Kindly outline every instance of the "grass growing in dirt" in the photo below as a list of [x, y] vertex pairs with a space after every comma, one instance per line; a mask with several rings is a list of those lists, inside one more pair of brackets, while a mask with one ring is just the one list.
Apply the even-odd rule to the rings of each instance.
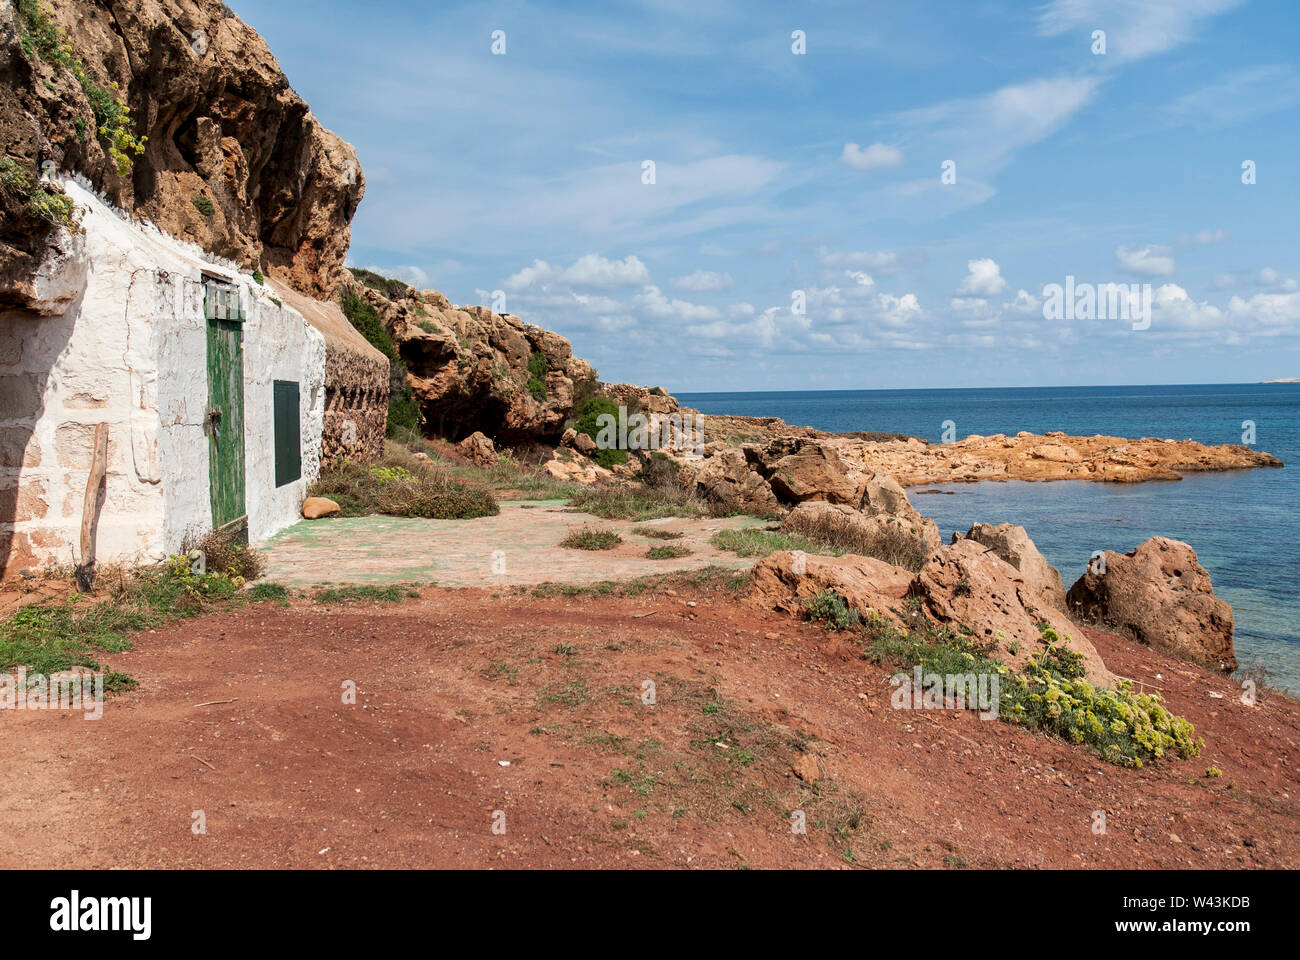
[[544, 583], [532, 588], [520, 587], [520, 593], [528, 593], [534, 597], [639, 596], [647, 593], [672, 589], [679, 591], [719, 592], [725, 594], [736, 594], [748, 587], [749, 571], [711, 565], [694, 570], [651, 575], [630, 580], [604, 581], [593, 584]]
[[[103, 598], [73, 593], [68, 599], [24, 606], [0, 624], [0, 671], [26, 666], [31, 673], [47, 674], [76, 667], [105, 672], [106, 689], [122, 689], [135, 685], [134, 679], [105, 667], [100, 658], [130, 649], [129, 634], [229, 606], [246, 580], [239, 574], [218, 568], [219, 553], [208, 556], [206, 573], [196, 572], [190, 557], [173, 557], [161, 566], [133, 571], [104, 571], [96, 581]], [[246, 557], [238, 556], [238, 564], [248, 563]]]
[[493, 493], [484, 486], [464, 483], [451, 476], [447, 471], [417, 457], [404, 447], [394, 444], [386, 444], [384, 456], [375, 464], [361, 465], [345, 461], [321, 472], [320, 478], [310, 488], [308, 495], [326, 497], [338, 503], [344, 517], [374, 514], [441, 519], [463, 519], [497, 515], [499, 507]]
[[666, 540], [672, 540], [681, 539], [684, 535], [683, 531], [670, 530], [651, 527], [639, 526], [632, 528], [631, 532], [635, 534], [655, 539]]
[[[711, 543], [719, 549], [733, 552], [742, 557], [763, 557], [780, 550], [799, 550], [814, 554], [826, 554], [830, 549], [826, 545], [802, 536], [757, 528], [718, 531], [711, 539]], [[836, 551], [828, 555], [840, 555]]]
[[947, 676], [989, 674], [998, 676], [998, 719], [1046, 733], [1071, 743], [1089, 746], [1106, 761], [1131, 768], [1169, 756], [1188, 758], [1199, 755], [1203, 745], [1189, 720], [1170, 713], [1156, 693], [1136, 693], [1126, 681], [1115, 689], [1095, 688], [1084, 676], [1083, 655], [1068, 648], [1053, 628], [1043, 627], [1040, 650], [1018, 674], [992, 655], [993, 645], [935, 624], [912, 604], [897, 612], [903, 621], [902, 628], [872, 612], [865, 617], [849, 607], [843, 596], [827, 591], [805, 600], [809, 618], [831, 629], [858, 633], [866, 659], [909, 668], [919, 664], [924, 673]]
[[395, 603], [405, 599], [419, 597], [418, 591], [406, 586], [391, 585], [387, 586], [363, 585], [350, 585], [341, 587], [320, 589], [314, 596], [314, 602], [318, 604], [368, 602], [383, 603]]
[[650, 548], [645, 555], [649, 559], [673, 559], [685, 557], [691, 555], [691, 551], [684, 547], [677, 545], [665, 545]]
[[196, 550], [203, 552], [206, 569], [220, 571], [232, 577], [240, 577], [245, 581], [256, 580], [264, 574], [266, 562], [264, 555], [239, 542], [228, 532], [211, 531], [198, 536], [187, 536], [182, 542], [181, 555], [190, 554]]
[[613, 530], [586, 527], [573, 531], [560, 542], [559, 546], [568, 548], [595, 551], [612, 549], [619, 544], [623, 542], [621, 537]]

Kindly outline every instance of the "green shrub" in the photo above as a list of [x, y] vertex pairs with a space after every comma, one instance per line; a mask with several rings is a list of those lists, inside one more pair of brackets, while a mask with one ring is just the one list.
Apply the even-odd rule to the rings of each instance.
[[1157, 693], [1135, 693], [1130, 683], [1122, 681], [1116, 689], [1096, 688], [1084, 678], [1084, 655], [1068, 648], [1052, 628], [1043, 627], [1043, 650], [1030, 659], [1018, 674], [993, 656], [994, 645], [934, 624], [912, 604], [895, 613], [904, 621], [902, 629], [883, 617], [850, 609], [844, 597], [832, 592], [823, 592], [805, 601], [810, 619], [824, 623], [829, 629], [858, 631], [865, 656], [877, 662], [908, 666], [919, 665], [924, 673], [948, 674], [995, 673], [999, 675], [999, 719], [1092, 748], [1107, 762], [1134, 767], [1168, 756], [1187, 758], [1199, 755], [1203, 746], [1190, 722], [1167, 711]]
[[196, 209], [205, 217], [210, 217], [215, 211], [214, 205], [210, 199], [204, 195], [194, 197], [192, 202]]
[[622, 542], [622, 538], [613, 530], [586, 527], [573, 531], [560, 542], [561, 547], [593, 551], [611, 549]]
[[[601, 430], [597, 420], [603, 415], [618, 416], [618, 405], [604, 396], [594, 395], [587, 399], [579, 410], [573, 425], [576, 432], [585, 434], [597, 441]], [[627, 462], [628, 455], [626, 450], [614, 448], [599, 448], [592, 459], [601, 466], [609, 469]]]
[[[341, 308], [349, 321], [366, 339], [390, 360], [390, 391], [386, 425], [387, 436], [396, 436], [418, 431], [424, 419], [407, 379], [407, 368], [400, 356], [391, 337], [373, 306], [364, 299], [345, 289], [340, 298]], [[352, 271], [355, 275], [366, 271]]]
[[685, 547], [678, 545], [665, 545], [650, 548], [645, 555], [649, 559], [673, 559], [685, 557], [691, 555], [691, 551]]
[[393, 455], [386, 453], [383, 463], [369, 468], [346, 462], [325, 470], [309, 490], [309, 495], [328, 497], [340, 505], [343, 517], [375, 514], [442, 519], [463, 519], [498, 515], [499, 507], [491, 491], [483, 486], [458, 482], [446, 470], [411, 459], [405, 464], [393, 462]]
[[548, 394], [545, 378], [549, 368], [549, 364], [545, 355], [539, 351], [534, 351], [531, 356], [528, 365], [529, 378], [527, 384], [527, 390], [534, 399], [540, 401], [545, 400]]
[[23, 207], [28, 216], [54, 226], [61, 226], [72, 232], [80, 231], [80, 218], [75, 204], [70, 197], [57, 188], [37, 183], [34, 177], [23, 170], [16, 161], [8, 157], [0, 157], [0, 191]]
[[708, 507], [700, 501], [689, 497], [682, 491], [662, 488], [650, 488], [633, 484], [624, 484], [616, 486], [584, 488], [569, 499], [569, 508], [595, 515], [605, 519], [626, 519], [640, 522], [671, 517], [694, 517], [708, 514]]
[[354, 278], [366, 286], [377, 291], [388, 300], [413, 299], [417, 297], [417, 292], [414, 288], [402, 281], [384, 276], [369, 270], [358, 268], [349, 268]]
[[826, 548], [821, 544], [799, 535], [783, 533], [754, 527], [724, 530], [719, 531], [712, 537], [711, 542], [716, 548], [733, 552], [742, 557], [763, 557], [774, 552], [784, 550], [800, 550], [806, 553], [819, 554], [825, 552]]
[[632, 533], [655, 539], [666, 540], [675, 540], [684, 537], [684, 531], [669, 530], [660, 528], [640, 526], [632, 529]]
[[408, 587], [397, 586], [351, 585], [342, 587], [322, 589], [315, 594], [314, 602], [318, 604], [367, 602], [384, 603], [394, 603], [409, 598], [418, 598], [418, 592]]

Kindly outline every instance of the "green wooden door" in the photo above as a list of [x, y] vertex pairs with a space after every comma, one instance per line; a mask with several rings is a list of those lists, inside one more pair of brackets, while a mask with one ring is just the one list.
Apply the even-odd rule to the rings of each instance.
[[213, 528], [218, 528], [244, 520], [246, 514], [245, 499], [245, 471], [242, 327], [238, 307], [238, 293], [209, 282], [205, 291], [205, 312], [207, 316], [207, 358], [208, 404], [206, 424], [209, 440], [210, 496]]

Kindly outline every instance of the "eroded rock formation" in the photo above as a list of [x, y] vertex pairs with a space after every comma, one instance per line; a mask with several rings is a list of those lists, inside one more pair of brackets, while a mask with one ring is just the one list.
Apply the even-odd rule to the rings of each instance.
[[[241, 265], [247, 273], [257, 269], [316, 299], [330, 299], [338, 283], [350, 237], [349, 222], [364, 192], [364, 179], [351, 146], [321, 126], [287, 80], [263, 39], [218, 0], [43, 0], [42, 4], [0, 0], [0, 151], [13, 165], [8, 172], [32, 184], [44, 165], [85, 175], [114, 205], [149, 220], [168, 233]], [[25, 307], [32, 277], [47, 253], [51, 226], [32, 213], [24, 190], [0, 190], [0, 260], [0, 304]], [[144, 145], [138, 155], [131, 141], [98, 133], [106, 116], [114, 129]], [[56, 24], [72, 48], [44, 41]], [[127, 157], [124, 164], [111, 154], [115, 148]], [[131, 109], [122, 118], [119, 103]]]
[[1067, 606], [1072, 615], [1107, 627], [1133, 640], [1229, 673], [1237, 667], [1233, 641], [1234, 620], [1231, 606], [1215, 596], [1208, 572], [1201, 566], [1192, 547], [1184, 542], [1155, 536], [1125, 555], [1107, 550], [1067, 592]]
[[569, 341], [555, 333], [481, 306], [454, 307], [438, 290], [396, 290], [391, 297], [353, 278], [343, 288], [371, 305], [408, 370], [407, 379], [424, 416], [426, 431], [457, 441], [479, 430], [499, 444], [560, 441], [579, 391], [595, 389], [596, 372], [589, 363], [573, 356]]
[[990, 549], [1022, 574], [1028, 587], [1054, 608], [1063, 612], [1067, 610], [1064, 589], [1059, 572], [1051, 566], [1021, 526], [1005, 523], [995, 525], [975, 523], [965, 535], [954, 534], [953, 542], [963, 538], [975, 541]]

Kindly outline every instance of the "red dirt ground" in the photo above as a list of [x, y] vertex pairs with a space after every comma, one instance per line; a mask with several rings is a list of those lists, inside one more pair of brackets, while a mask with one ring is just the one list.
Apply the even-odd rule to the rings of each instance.
[[[1296, 867], [1300, 862], [1296, 791], [1300, 741], [1300, 704], [1276, 694], [1248, 708], [1233, 682], [1103, 633], [1089, 633], [1111, 669], [1162, 689], [1172, 710], [1191, 718], [1206, 741], [1203, 757], [1134, 770], [1104, 764], [1085, 750], [966, 712], [908, 712], [889, 709], [889, 670], [866, 663], [841, 635], [750, 607], [724, 591], [681, 587], [634, 596], [540, 597], [430, 587], [400, 605], [253, 605], [143, 634], [111, 664], [141, 681], [137, 691], [110, 696], [102, 719], [90, 723], [77, 714], [8, 711], [0, 717], [0, 867], [849, 867]], [[791, 773], [803, 753], [821, 774], [812, 787]], [[805, 812], [807, 834], [791, 831], [791, 810]], [[1106, 810], [1107, 833], [1092, 833], [1096, 810]], [[656, 703], [642, 703], [643, 681], [655, 681]], [[343, 703], [344, 681], [356, 683], [356, 705]], [[505, 834], [492, 832], [494, 810], [505, 812]], [[207, 833], [193, 834], [193, 814], [202, 810]]]

